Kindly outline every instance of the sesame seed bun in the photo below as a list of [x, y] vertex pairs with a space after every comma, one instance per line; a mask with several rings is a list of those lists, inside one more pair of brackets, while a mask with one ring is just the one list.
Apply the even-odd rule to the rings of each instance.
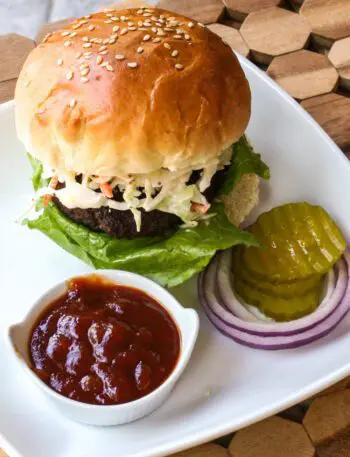
[[19, 137], [29, 152], [51, 168], [67, 170], [91, 175], [120, 176], [136, 173], [148, 173], [163, 168], [173, 171], [185, 168], [199, 169], [217, 157], [243, 134], [250, 116], [250, 92], [248, 83], [237, 59], [230, 48], [216, 35], [200, 24], [180, 15], [159, 9], [107, 10], [78, 19], [68, 26], [46, 37], [42, 43], [30, 53], [18, 80], [15, 95], [17, 129]]

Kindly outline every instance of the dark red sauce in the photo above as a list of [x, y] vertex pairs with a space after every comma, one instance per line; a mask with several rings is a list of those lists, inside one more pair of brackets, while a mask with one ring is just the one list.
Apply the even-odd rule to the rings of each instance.
[[175, 323], [167, 311], [154, 299], [140, 290], [108, 282], [97, 274], [82, 278], [76, 278], [70, 281], [66, 293], [50, 304], [46, 310], [41, 314], [32, 331], [29, 343], [29, 350], [34, 371], [50, 387], [64, 396], [85, 403], [104, 405], [126, 403], [144, 396], [151, 392], [164, 382], [176, 365], [180, 351], [180, 342], [179, 333]]

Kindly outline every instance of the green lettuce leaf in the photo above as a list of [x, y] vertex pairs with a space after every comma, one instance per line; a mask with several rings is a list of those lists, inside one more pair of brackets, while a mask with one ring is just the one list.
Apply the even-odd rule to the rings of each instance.
[[[257, 240], [249, 233], [242, 231], [230, 223], [225, 214], [223, 205], [219, 202], [212, 205], [210, 211], [213, 215], [192, 228], [180, 228], [175, 232], [162, 237], [147, 237], [131, 239], [123, 239], [113, 238], [106, 234], [95, 232], [84, 226], [74, 222], [63, 214], [54, 204], [50, 203], [34, 221], [26, 219], [23, 223], [30, 228], [39, 230], [71, 254], [98, 269], [119, 269], [131, 271], [147, 276], [165, 286], [172, 287], [182, 283], [201, 270], [206, 266], [217, 251], [241, 244], [258, 246]], [[237, 169], [235, 173], [231, 165], [227, 173], [227, 178], [222, 189], [232, 188], [239, 179], [246, 173], [254, 172], [268, 178], [268, 168], [260, 160], [259, 156], [251, 151], [250, 147], [244, 146], [245, 139], [241, 140], [241, 146], [237, 147], [233, 160]], [[45, 181], [42, 177], [43, 168], [40, 162], [29, 156], [33, 169], [33, 185], [35, 190], [45, 185]]]
[[220, 194], [227, 194], [232, 190], [244, 174], [253, 173], [264, 179], [270, 179], [270, 172], [268, 167], [261, 159], [260, 154], [254, 152], [245, 135], [243, 135], [238, 142], [233, 145], [233, 154], [231, 163], [226, 173], [225, 180], [220, 190]]

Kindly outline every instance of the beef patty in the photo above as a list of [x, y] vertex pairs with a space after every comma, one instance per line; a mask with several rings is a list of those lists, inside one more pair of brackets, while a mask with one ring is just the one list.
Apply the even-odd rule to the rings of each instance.
[[[173, 214], [155, 210], [148, 212], [141, 209], [141, 230], [137, 232], [134, 216], [130, 210], [123, 211], [110, 208], [105, 206], [98, 208], [90, 208], [86, 209], [76, 208], [68, 208], [61, 203], [55, 196], [53, 201], [60, 211], [75, 222], [83, 225], [97, 232], [104, 232], [112, 236], [120, 238], [124, 237], [129, 238], [163, 235], [172, 231], [178, 227], [182, 222], [180, 218]], [[225, 170], [220, 170], [213, 176], [210, 187], [204, 192], [206, 199], [210, 202], [216, 197], [223, 180]], [[200, 176], [200, 170], [197, 170], [192, 173], [188, 184], [196, 183]], [[114, 190], [113, 199], [117, 201], [122, 201], [122, 194], [117, 187]]]

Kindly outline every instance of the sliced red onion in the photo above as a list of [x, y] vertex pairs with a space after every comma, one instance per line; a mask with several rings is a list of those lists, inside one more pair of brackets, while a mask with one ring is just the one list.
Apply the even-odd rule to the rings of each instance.
[[[260, 321], [255, 314], [253, 319], [247, 320], [243, 318], [243, 311], [238, 311], [240, 307], [246, 310], [252, 315], [239, 300], [236, 296], [231, 282], [232, 270], [232, 256], [225, 251], [213, 260], [214, 265], [209, 265], [205, 274], [208, 293], [215, 294], [215, 287], [217, 287], [218, 296], [216, 301], [218, 305], [214, 307], [213, 311], [229, 325], [236, 326], [241, 330], [254, 334], [266, 333], [272, 336], [293, 334], [307, 330], [323, 320], [330, 314], [339, 303], [345, 293], [347, 272], [345, 262], [341, 259], [334, 268], [328, 274], [326, 278], [325, 291], [324, 298], [315, 312], [303, 317], [290, 322]], [[247, 321], [247, 325], [240, 321], [239, 324], [231, 318], [235, 316]], [[219, 307], [232, 311], [228, 315], [220, 312]], [[217, 274], [217, 279], [213, 276]]]
[[[338, 301], [334, 307], [333, 311], [321, 320], [317, 318], [320, 312], [320, 308], [307, 317], [313, 317], [313, 323], [302, 330], [299, 328], [293, 334], [291, 328], [286, 332], [277, 331], [279, 326], [288, 324], [292, 325], [301, 320], [301, 319], [288, 323], [261, 324], [249, 322], [244, 322], [230, 313], [219, 303], [215, 294], [215, 286], [217, 259], [212, 262], [206, 271], [201, 273], [198, 282], [198, 287], [199, 299], [207, 315], [214, 325], [223, 333], [240, 343], [254, 348], [271, 350], [293, 348], [307, 344], [318, 339], [327, 334], [338, 325], [350, 309], [350, 291], [349, 272], [350, 266], [349, 255], [347, 252], [344, 256], [346, 264], [342, 258], [336, 265], [338, 271], [337, 286], [329, 300], [334, 300], [334, 296], [339, 297]], [[247, 332], [246, 325], [253, 326], [260, 326], [260, 332], [254, 331]], [[274, 326], [275, 332], [271, 333], [271, 326]], [[208, 277], [211, 283], [208, 286]], [[339, 290], [344, 292], [338, 294]]]

